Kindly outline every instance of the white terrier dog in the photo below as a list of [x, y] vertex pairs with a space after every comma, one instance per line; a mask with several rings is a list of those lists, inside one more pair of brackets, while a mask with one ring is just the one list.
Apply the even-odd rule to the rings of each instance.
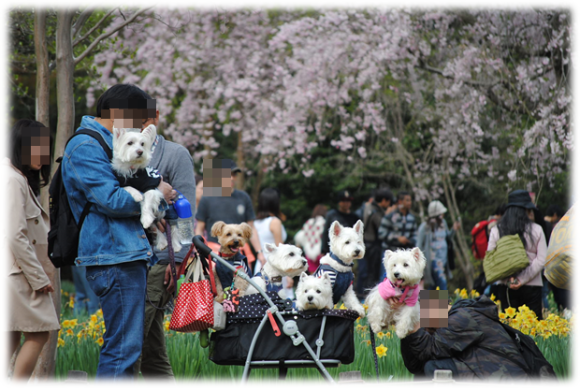
[[328, 274], [331, 280], [333, 291], [333, 302], [337, 303], [341, 298], [347, 308], [358, 312], [362, 318], [365, 314], [364, 308], [358, 300], [354, 292], [353, 287], [354, 276], [352, 269], [354, 259], [359, 259], [364, 257], [365, 249], [363, 238], [363, 223], [359, 219], [353, 228], [344, 227], [337, 221], [333, 222], [330, 228], [329, 237], [330, 253], [321, 258], [320, 265], [313, 275], [320, 277], [324, 274]]
[[[154, 169], [147, 166], [151, 159], [151, 148], [157, 134], [155, 125], [150, 125], [140, 133], [124, 129], [113, 128], [113, 152], [112, 167], [125, 190], [132, 196], [135, 201], [141, 203], [141, 216], [140, 220], [143, 227], [153, 233], [156, 238], [156, 245], [159, 250], [167, 248], [167, 238], [159, 232], [154, 222], [164, 217], [165, 213], [158, 210], [165, 196], [156, 188], [162, 176]], [[175, 252], [180, 252], [181, 246], [178, 230], [173, 230], [172, 235], [172, 244]], [[124, 186], [128, 183], [132, 184]]]
[[[282, 281], [282, 277], [287, 276], [291, 278], [297, 276], [307, 269], [307, 261], [302, 255], [302, 250], [294, 245], [284, 244], [277, 246], [266, 242], [263, 247], [264, 253], [267, 261], [260, 271], [251, 279], [255, 282], [265, 291], [274, 291], [278, 293], [281, 298], [286, 299], [286, 294], [283, 289]], [[244, 295], [254, 294], [259, 292], [250, 284]]]
[[324, 273], [321, 278], [314, 276], [309, 276], [304, 272], [302, 272], [296, 291], [296, 306], [298, 310], [329, 309], [333, 309], [332, 290], [332, 284], [328, 273]]
[[[374, 333], [378, 333], [392, 322], [396, 324], [395, 329], [398, 337], [402, 339], [413, 329], [420, 316], [419, 305], [416, 305], [420, 289], [418, 285], [422, 277], [426, 262], [424, 255], [418, 247], [410, 250], [385, 251], [383, 262], [387, 274], [387, 278], [371, 290], [366, 300], [368, 307], [367, 319]], [[387, 300], [392, 297], [399, 298], [399, 302], [403, 302], [406, 304], [394, 309]]]

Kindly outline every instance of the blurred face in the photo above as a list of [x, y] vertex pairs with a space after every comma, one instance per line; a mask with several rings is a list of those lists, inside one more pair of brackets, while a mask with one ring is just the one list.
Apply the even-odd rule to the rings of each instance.
[[339, 204], [339, 211], [346, 213], [350, 212], [350, 210], [352, 202], [349, 200], [341, 200], [343, 201], [339, 201], [338, 206]]
[[406, 195], [400, 202], [401, 211], [402, 210], [408, 211], [411, 209], [412, 203], [412, 199], [410, 195]]
[[532, 209], [528, 209], [526, 210], [528, 218], [532, 221], [535, 221], [535, 217], [534, 212]]
[[21, 154], [22, 164], [27, 166], [33, 170], [40, 170], [43, 165], [50, 165], [50, 134], [48, 128], [31, 128], [25, 130], [23, 134], [30, 133], [34, 135], [29, 137], [23, 136]]

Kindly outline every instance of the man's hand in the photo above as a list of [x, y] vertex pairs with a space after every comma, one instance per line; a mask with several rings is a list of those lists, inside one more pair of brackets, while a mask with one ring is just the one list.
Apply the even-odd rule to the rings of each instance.
[[35, 291], [42, 294], [47, 294], [51, 292], [54, 292], [54, 290], [51, 284], [49, 284]]
[[262, 266], [266, 264], [267, 261], [263, 254], [263, 252], [259, 252], [261, 253], [258, 253], [257, 257], [260, 262], [261, 262]]
[[397, 209], [397, 205], [392, 205], [385, 210], [385, 215], [387, 215], [391, 213]]
[[402, 302], [400, 302], [398, 297], [391, 297], [387, 299], [388, 304], [390, 305], [391, 309], [395, 310], [404, 305], [406, 305], [404, 301]]
[[[166, 285], [166, 291], [171, 293], [175, 290], [175, 286], [172, 275], [171, 270], [171, 265], [167, 265], [164, 278], [164, 285]], [[176, 269], [179, 269], [179, 264], [176, 264]]]
[[398, 240], [402, 245], [406, 245], [410, 243], [408, 238], [404, 236], [400, 236], [399, 235]]
[[461, 223], [459, 221], [456, 221], [455, 223], [454, 221], [453, 228], [456, 232], [457, 231], [461, 228]]
[[163, 181], [163, 179], [162, 179], [157, 189], [162, 192], [163, 195], [166, 201], [169, 205], [173, 204], [173, 199], [177, 196], [177, 192], [173, 189], [171, 185]]
[[509, 288], [513, 289], [514, 290], [518, 290], [520, 287], [521, 289], [522, 284], [517, 278], [511, 277], [510, 276], [509, 283]]
[[162, 233], [165, 233], [165, 226], [166, 222], [165, 219], [161, 219], [161, 220], [157, 222], [157, 226], [158, 230]]

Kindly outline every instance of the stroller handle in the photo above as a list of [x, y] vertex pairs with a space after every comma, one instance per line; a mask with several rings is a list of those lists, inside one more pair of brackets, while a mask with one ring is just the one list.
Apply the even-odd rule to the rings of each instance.
[[192, 240], [195, 246], [201, 255], [206, 258], [209, 256], [212, 250], [206, 245], [204, 240], [202, 236], [198, 235], [195, 235]]

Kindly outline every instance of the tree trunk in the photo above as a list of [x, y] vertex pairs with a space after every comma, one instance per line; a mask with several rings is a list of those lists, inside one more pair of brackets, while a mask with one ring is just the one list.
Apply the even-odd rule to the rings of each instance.
[[[46, 35], [46, 24], [47, 12], [42, 9], [36, 9], [34, 16], [34, 38], [36, 62], [36, 96], [35, 119], [49, 128], [49, 104], [50, 82], [50, 75]], [[41, 195], [40, 199], [42, 207], [48, 211], [48, 186], [41, 188]]]
[[241, 174], [237, 179], [236, 184], [237, 189], [245, 190], [245, 168], [246, 170], [245, 162], [244, 145], [242, 139], [242, 134], [243, 136], [242, 130], [238, 132], [237, 154], [237, 166], [242, 170]]
[[[456, 232], [455, 243], [456, 255], [466, 280], [467, 290], [470, 291], [473, 289], [474, 275], [474, 267], [470, 260], [470, 253], [467, 247], [463, 233], [461, 228]], [[453, 221], [458, 221], [460, 214], [454, 194], [454, 191], [449, 176], [448, 172], [443, 175], [443, 184], [447, 206]]]
[[261, 155], [258, 165], [256, 169], [256, 180], [253, 187], [251, 196], [252, 202], [253, 205], [255, 210], [257, 210], [258, 199], [262, 182], [264, 177], [264, 155]]
[[[37, 67], [36, 86], [36, 120], [44, 124], [45, 126], [49, 126], [49, 100], [50, 76], [46, 37], [46, 22], [47, 14], [45, 10], [36, 9], [34, 19], [34, 30], [35, 50]], [[58, 331], [50, 331], [49, 338], [40, 355], [32, 376], [33, 378], [42, 379], [53, 378], [55, 373], [56, 356], [58, 335]], [[57, 314], [60, 314], [61, 291], [60, 276], [60, 270], [52, 267], [52, 271], [47, 271], [50, 282], [54, 289], [54, 291], [51, 295]], [[44, 209], [48, 211], [48, 185], [41, 190], [41, 203]]]

